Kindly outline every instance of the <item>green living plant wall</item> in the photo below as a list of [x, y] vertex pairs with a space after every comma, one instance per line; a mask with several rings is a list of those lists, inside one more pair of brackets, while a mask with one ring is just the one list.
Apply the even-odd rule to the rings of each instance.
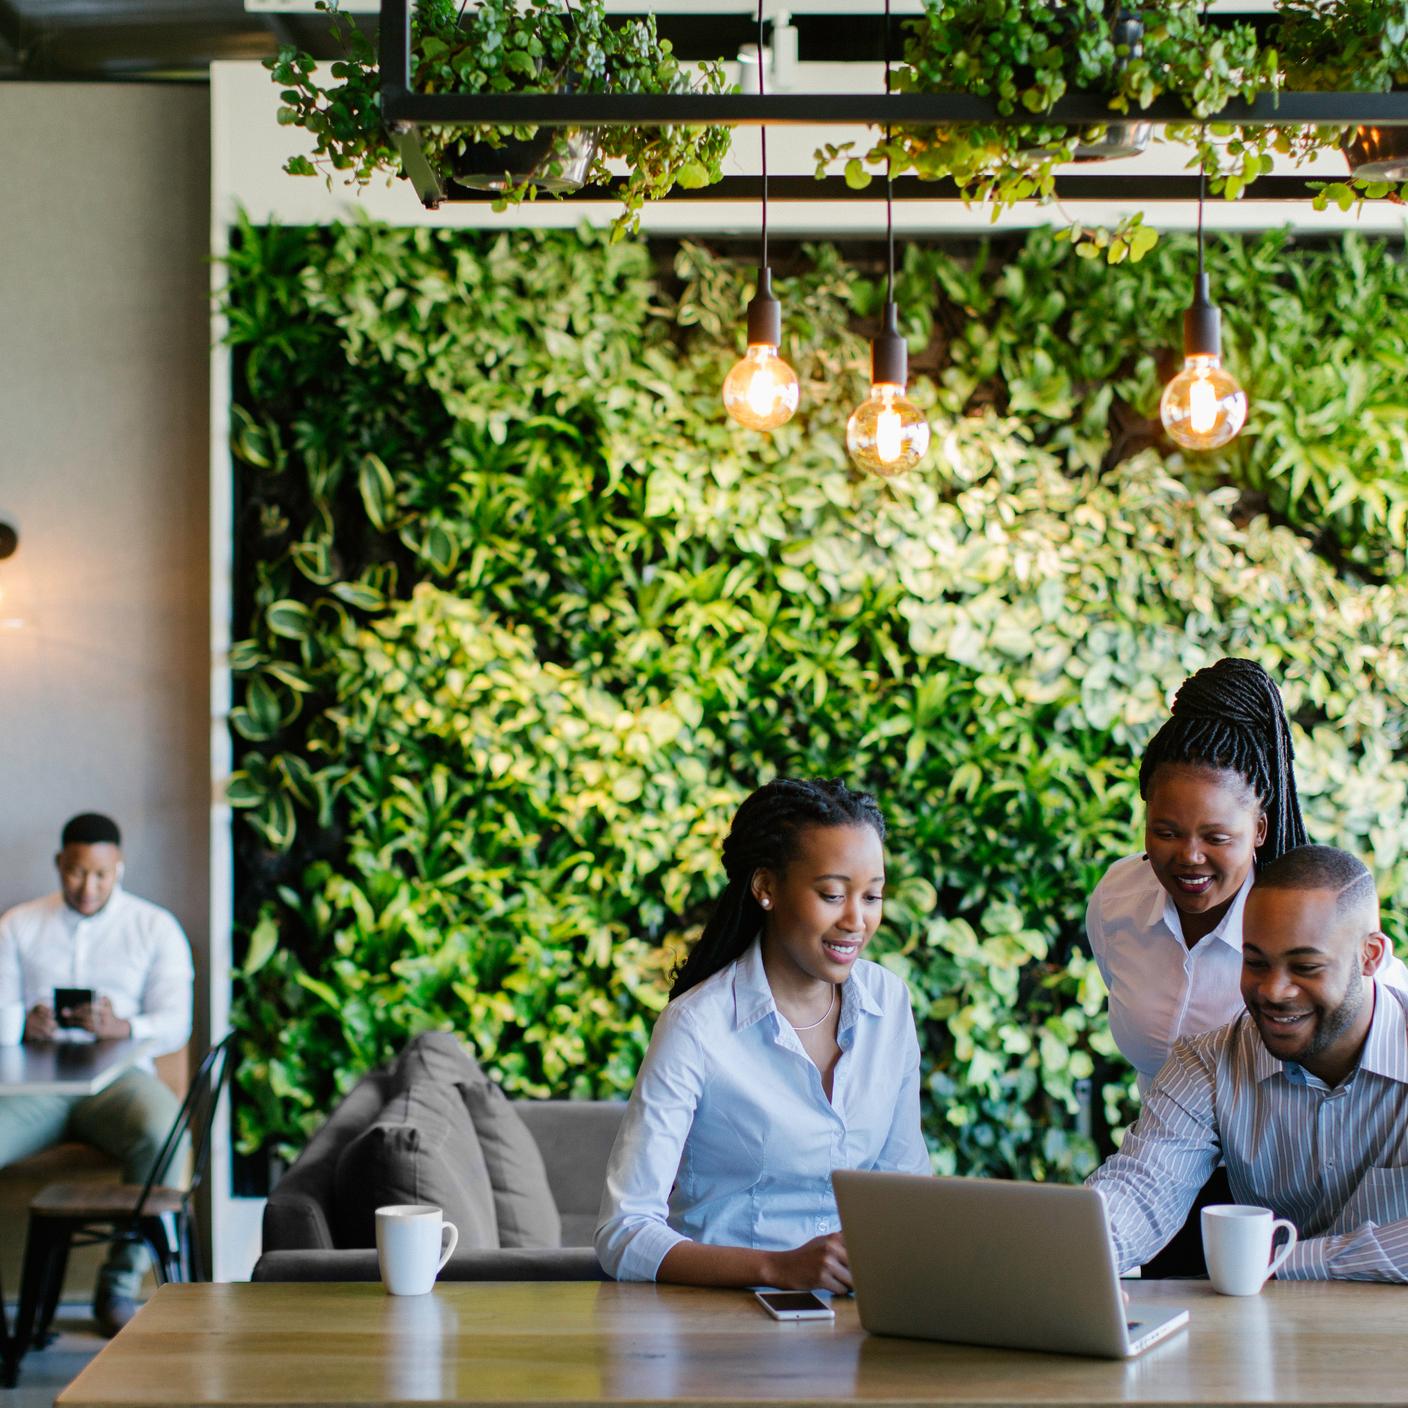
[[1257, 657], [1285, 684], [1312, 834], [1369, 855], [1387, 895], [1408, 872], [1403, 485], [1401, 383], [1408, 317], [1399, 255], [1359, 240], [1300, 250], [1277, 238], [1214, 242], [1211, 269], [1228, 317], [1227, 352], [1252, 393], [1251, 431], [1227, 454], [1195, 467], [1162, 456], [1152, 414], [1188, 287], [1189, 245], [1172, 239], [1137, 267], [1095, 268], [1041, 232], [1014, 245], [908, 249], [899, 288], [916, 369], [912, 391], [938, 432], [924, 468], [896, 482], [857, 477], [844, 456], [844, 417], [864, 392], [865, 340], [884, 292], [876, 270], [821, 244], [790, 253], [780, 285], [805, 408], [770, 440], [736, 429], [721, 415], [718, 386], [735, 357], [752, 270], [698, 245], [609, 244], [598, 235], [397, 230], [362, 224], [325, 230], [242, 227], [229, 262], [237, 496], [237, 806], [241, 1144], [295, 1151], [355, 1079], [424, 1028], [454, 1028], [513, 1093], [589, 1097], [627, 1092], [676, 961], [717, 892], [719, 845], [738, 800], [775, 773], [840, 775], [880, 796], [890, 819], [890, 889], [877, 955], [908, 982], [923, 1033], [926, 1130], [938, 1169], [1072, 1179], [1094, 1160], [1078, 1094], [1093, 1076], [1097, 1109], [1116, 1130], [1129, 1115], [1130, 1080], [1108, 1040], [1100, 981], [1080, 941], [1084, 900], [1108, 861], [1138, 847], [1137, 756], [1182, 677], [1225, 652]]

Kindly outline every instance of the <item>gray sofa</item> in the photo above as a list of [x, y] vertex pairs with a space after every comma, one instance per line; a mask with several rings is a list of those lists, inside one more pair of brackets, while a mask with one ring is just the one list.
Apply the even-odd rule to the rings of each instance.
[[[609, 1155], [625, 1109], [624, 1102], [506, 1100], [450, 1035], [433, 1033], [416, 1039], [394, 1064], [364, 1077], [346, 1096], [269, 1195], [263, 1218], [263, 1252], [252, 1274], [255, 1281], [372, 1281], [379, 1277], [368, 1209], [348, 1207], [357, 1199], [436, 1202], [450, 1209], [465, 1192], [455, 1182], [480, 1154], [459, 1141], [475, 1138], [473, 1121], [460, 1113], [467, 1107], [479, 1114], [478, 1134], [496, 1180], [486, 1222], [471, 1212], [459, 1217], [461, 1244], [441, 1274], [447, 1280], [606, 1280], [591, 1246]], [[347, 1162], [370, 1134], [377, 1137], [379, 1159], [410, 1157], [414, 1166], [391, 1171], [403, 1193], [379, 1191], [386, 1185], [354, 1181]], [[523, 1189], [502, 1188], [502, 1161], [496, 1166], [496, 1139], [505, 1134], [512, 1144], [509, 1176], [525, 1184]], [[389, 1131], [371, 1126], [417, 1119], [423, 1128], [411, 1137], [399, 1124]], [[504, 1197], [522, 1195], [511, 1208]], [[407, 1116], [407, 1100], [418, 1106]]]

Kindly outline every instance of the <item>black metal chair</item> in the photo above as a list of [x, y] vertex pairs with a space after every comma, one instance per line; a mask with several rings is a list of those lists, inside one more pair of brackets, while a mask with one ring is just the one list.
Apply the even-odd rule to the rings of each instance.
[[[48, 1333], [58, 1302], [71, 1247], [128, 1242], [147, 1246], [158, 1283], [205, 1280], [192, 1201], [208, 1167], [214, 1117], [230, 1068], [229, 1051], [232, 1038], [229, 1034], [213, 1046], [201, 1062], [144, 1186], [60, 1182], [43, 1187], [30, 1203], [19, 1307], [4, 1366], [5, 1386], [13, 1386], [21, 1357], [31, 1347], [42, 1348], [53, 1337]], [[189, 1134], [192, 1152], [190, 1183], [184, 1190], [166, 1185], [174, 1160]]]

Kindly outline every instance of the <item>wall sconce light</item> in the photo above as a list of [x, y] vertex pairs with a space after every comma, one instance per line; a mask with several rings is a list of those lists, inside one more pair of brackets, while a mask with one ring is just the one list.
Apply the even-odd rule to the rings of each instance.
[[[24, 623], [24, 619], [18, 608], [18, 603], [12, 599], [12, 594], [7, 591], [7, 572], [0, 570], [0, 630], [20, 628]], [[18, 547], [18, 532], [8, 523], [0, 523], [0, 561], [7, 560], [14, 555]]]

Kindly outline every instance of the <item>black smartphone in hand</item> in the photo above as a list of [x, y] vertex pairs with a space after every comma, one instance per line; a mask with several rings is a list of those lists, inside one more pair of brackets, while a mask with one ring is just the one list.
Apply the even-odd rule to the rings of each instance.
[[94, 1000], [94, 991], [89, 988], [58, 987], [54, 991], [54, 1012], [57, 1025], [66, 1028], [78, 1027], [77, 1011], [81, 1007], [92, 1004]]

